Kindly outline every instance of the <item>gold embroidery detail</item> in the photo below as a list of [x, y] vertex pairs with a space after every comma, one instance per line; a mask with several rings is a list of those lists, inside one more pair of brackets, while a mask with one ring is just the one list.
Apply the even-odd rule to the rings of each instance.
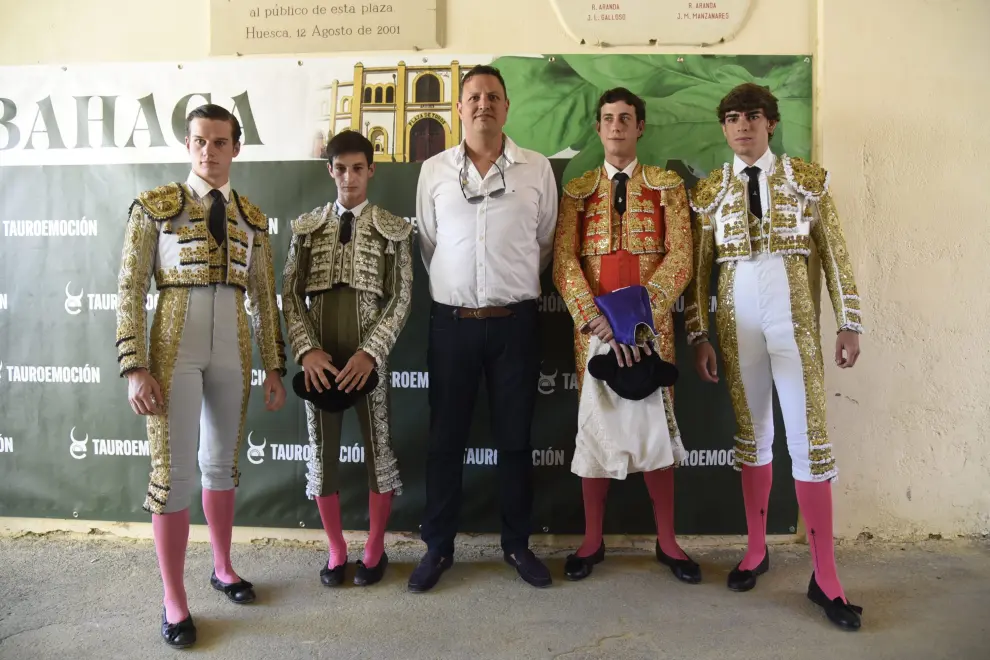
[[667, 170], [657, 166], [647, 165], [642, 168], [643, 172], [643, 179], [647, 187], [657, 190], [668, 190], [673, 189], [683, 184], [683, 179], [675, 171]]
[[[282, 376], [286, 375], [284, 345], [275, 290], [275, 281], [269, 237], [267, 233], [260, 233], [260, 244], [254, 248], [249, 268], [244, 276], [250, 302], [254, 334], [262, 361], [265, 371], [277, 370]], [[243, 271], [237, 269], [231, 275], [232, 283]]]
[[665, 228], [664, 258], [661, 264], [649, 278], [642, 280], [648, 289], [655, 314], [668, 315], [674, 304], [688, 286], [693, 276], [693, 242], [687, 196], [684, 186], [680, 186], [662, 192], [661, 202], [664, 208]]
[[267, 233], [268, 229], [268, 220], [264, 213], [256, 206], [250, 202], [246, 196], [240, 195], [235, 191], [232, 191], [232, 198], [236, 203], [240, 209], [241, 213], [245, 218], [248, 224], [258, 231]]
[[207, 245], [186, 246], [180, 249], [180, 265], [187, 265], [206, 264], [210, 263], [210, 252]]
[[118, 278], [116, 325], [117, 354], [120, 373], [148, 365], [147, 320], [145, 304], [154, 266], [158, 242], [158, 229], [156, 223], [146, 217], [139, 206], [132, 206], [126, 229]]
[[694, 267], [691, 281], [685, 292], [685, 326], [689, 343], [708, 333], [709, 317], [710, 281], [714, 258], [714, 235], [709, 218], [703, 214], [699, 214], [692, 226], [693, 237]]
[[179, 183], [169, 183], [140, 193], [135, 201], [151, 218], [157, 221], [170, 220], [175, 217], [182, 211], [185, 200], [184, 190]]
[[827, 192], [829, 176], [826, 170], [816, 163], [804, 161], [803, 159], [784, 155], [781, 159], [783, 163], [786, 176], [792, 185], [802, 194], [812, 198], [817, 198]]
[[[381, 363], [390, 355], [399, 336], [408, 319], [411, 309], [413, 277], [413, 267], [411, 238], [407, 235], [406, 239], [399, 241], [395, 255], [386, 259], [385, 270], [383, 279], [384, 307], [374, 323], [363, 330], [365, 338], [360, 347]], [[377, 296], [372, 299], [377, 301]]]
[[179, 227], [175, 233], [178, 238], [179, 243], [185, 243], [206, 240], [209, 233], [205, 223], [197, 223]]
[[731, 170], [729, 164], [725, 163], [722, 168], [712, 170], [706, 178], [699, 181], [689, 194], [689, 201], [693, 209], [698, 213], [709, 214], [716, 208], [725, 195]]
[[[554, 285], [563, 298], [577, 329], [601, 315], [593, 300], [591, 288], [582, 268], [582, 262], [580, 257], [583, 253], [582, 236], [582, 213], [585, 202], [576, 200], [573, 196], [565, 195], [561, 200], [555, 232], [554, 251], [552, 273]], [[578, 368], [582, 367], [579, 361]]]
[[238, 434], [235, 446], [233, 466], [231, 475], [236, 488], [239, 484], [241, 475], [238, 461], [244, 437], [245, 424], [248, 408], [251, 384], [252, 366], [252, 350], [250, 332], [250, 326], [247, 316], [243, 291], [238, 291], [235, 300], [237, 320], [237, 331], [238, 345], [242, 371], [242, 402], [239, 420]]
[[151, 330], [149, 372], [159, 384], [163, 398], [163, 413], [148, 416], [146, 424], [151, 454], [151, 469], [148, 492], [143, 507], [147, 511], [160, 514], [164, 511], [171, 484], [171, 460], [168, 416], [173, 372], [184, 328], [190, 293], [189, 288], [169, 288], [161, 291]]
[[[737, 464], [756, 464], [756, 449], [755, 432], [750, 410], [747, 403], [740, 364], [735, 305], [735, 288], [737, 272], [736, 264], [730, 263], [721, 266], [718, 281], [716, 320], [719, 343], [722, 348], [729, 393], [737, 424], [735, 458]], [[704, 308], [707, 313], [707, 300]]]
[[377, 230], [387, 241], [398, 242], [405, 240], [412, 233], [413, 225], [400, 217], [394, 215], [386, 210], [376, 206], [372, 206], [372, 218], [374, 226]]
[[815, 243], [825, 275], [825, 283], [830, 295], [837, 326], [841, 330], [863, 331], [859, 295], [850, 259], [833, 200], [828, 192], [814, 205], [819, 217], [812, 225], [811, 236]]
[[810, 471], [815, 480], [833, 479], [837, 474], [834, 460], [831, 455], [826, 422], [824, 374], [823, 361], [816, 324], [814, 304], [812, 300], [806, 263], [804, 258], [789, 256], [784, 259], [790, 293], [791, 313], [795, 339], [800, 356], [803, 374], [809, 446], [809, 453], [815, 452], [818, 460], [812, 460]]
[[597, 188], [599, 184], [599, 179], [603, 178], [604, 168], [599, 167], [569, 181], [563, 187], [564, 196], [574, 199], [584, 199], [590, 196]]

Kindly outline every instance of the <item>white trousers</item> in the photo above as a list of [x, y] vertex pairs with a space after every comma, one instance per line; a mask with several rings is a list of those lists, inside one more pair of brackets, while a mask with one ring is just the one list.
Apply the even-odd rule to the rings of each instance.
[[170, 380], [163, 452], [152, 458], [165, 464], [160, 466], [167, 475], [168, 487], [165, 491], [164, 514], [188, 508], [196, 489], [196, 473], [199, 466], [202, 489], [227, 490], [235, 487], [237, 479], [236, 455], [239, 447], [250, 382], [250, 364], [244, 365], [243, 339], [246, 329], [238, 326], [244, 322], [244, 296], [239, 290], [225, 286], [193, 287], [189, 292], [179, 343]]
[[772, 462], [774, 430], [772, 395], [775, 385], [783, 418], [794, 479], [802, 481], [822, 481], [835, 479], [837, 473], [828, 438], [825, 417], [824, 370], [805, 258], [799, 255], [761, 255], [748, 260], [723, 264], [720, 272], [718, 309], [716, 319], [726, 367], [726, 374], [738, 426], [735, 451], [736, 465], [762, 466]]

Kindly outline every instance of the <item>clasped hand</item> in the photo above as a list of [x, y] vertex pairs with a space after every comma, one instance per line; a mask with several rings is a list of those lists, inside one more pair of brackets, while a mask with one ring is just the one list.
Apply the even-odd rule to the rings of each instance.
[[648, 344], [641, 348], [636, 345], [619, 344], [615, 339], [613, 330], [605, 316], [599, 316], [591, 321], [586, 327], [585, 332], [589, 332], [595, 335], [603, 342], [609, 344], [615, 354], [620, 367], [629, 366], [641, 360], [642, 354], [651, 355], [652, 351]]
[[360, 389], [365, 385], [370, 374], [374, 370], [376, 365], [373, 357], [363, 350], [357, 350], [341, 370], [335, 367], [329, 354], [320, 349], [313, 349], [306, 354], [302, 361], [306, 389], [307, 393], [312, 388], [321, 393], [334, 387], [326, 375], [327, 370], [334, 376], [334, 382], [338, 388], [350, 393], [355, 389]]

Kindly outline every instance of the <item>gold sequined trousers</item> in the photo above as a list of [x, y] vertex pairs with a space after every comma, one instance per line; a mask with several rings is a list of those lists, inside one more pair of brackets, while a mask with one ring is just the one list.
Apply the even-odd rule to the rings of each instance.
[[784, 423], [794, 480], [814, 482], [834, 479], [837, 472], [828, 437], [825, 416], [824, 372], [805, 257], [798, 255], [768, 255], [760, 253], [749, 260], [723, 263], [720, 268], [716, 325], [729, 389], [738, 427], [734, 453], [737, 470], [743, 465], [760, 466], [771, 463], [774, 432], [772, 393], [776, 389]]
[[147, 421], [152, 467], [144, 508], [154, 513], [171, 513], [187, 508], [196, 489], [195, 479], [198, 465], [203, 489], [231, 490], [239, 483], [238, 456], [244, 434], [244, 423], [250, 390], [251, 356], [250, 332], [243, 291], [221, 284], [200, 287], [170, 287], [162, 290], [153, 320], [150, 347], [150, 372], [160, 385], [166, 408], [162, 415], [149, 416]]
[[[379, 384], [369, 395], [361, 397], [354, 404], [363, 442], [362, 450], [346, 452], [350, 461], [364, 461], [366, 468], [369, 489], [377, 494], [397, 490], [401, 493], [401, 483], [396, 459], [392, 450], [387, 415], [390, 393], [390, 373], [387, 363], [378, 365]], [[365, 331], [362, 322], [360, 293], [352, 287], [343, 286], [315, 295], [308, 311], [319, 336], [324, 351], [329, 354], [336, 368], [342, 369], [360, 345]], [[319, 410], [309, 402], [305, 402], [309, 442], [312, 450], [307, 469], [307, 497], [332, 495], [340, 489], [339, 470], [344, 415], [350, 411], [334, 413]]]

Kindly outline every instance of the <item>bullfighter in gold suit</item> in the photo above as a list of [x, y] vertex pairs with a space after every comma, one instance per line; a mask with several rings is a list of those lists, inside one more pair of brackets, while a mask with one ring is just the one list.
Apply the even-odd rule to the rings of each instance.
[[[557, 224], [553, 278], [575, 322], [575, 355], [579, 389], [583, 388], [591, 336], [611, 346], [621, 364], [640, 359], [640, 347], [617, 344], [611, 326], [597, 306], [594, 298], [628, 286], [644, 285], [649, 294], [657, 337], [654, 344], [663, 360], [675, 363], [672, 308], [692, 278], [692, 239], [687, 195], [682, 178], [672, 171], [638, 162], [636, 148], [645, 126], [645, 102], [627, 89], [617, 88], [606, 92], [599, 100], [596, 127], [605, 149], [604, 164], [566, 183]], [[568, 557], [564, 571], [569, 579], [580, 580], [591, 574], [592, 566], [604, 559], [605, 551], [602, 533], [605, 503], [611, 478], [616, 478], [577, 446], [572, 471], [582, 477], [586, 529], [584, 541], [576, 553]], [[656, 557], [681, 580], [693, 584], [701, 581], [700, 567], [676, 544], [673, 520], [673, 472], [669, 463], [658, 469], [633, 465], [628, 472], [642, 471], [653, 503], [657, 530]], [[675, 466], [685, 458], [674, 413], [672, 391], [664, 387], [662, 395]]]

